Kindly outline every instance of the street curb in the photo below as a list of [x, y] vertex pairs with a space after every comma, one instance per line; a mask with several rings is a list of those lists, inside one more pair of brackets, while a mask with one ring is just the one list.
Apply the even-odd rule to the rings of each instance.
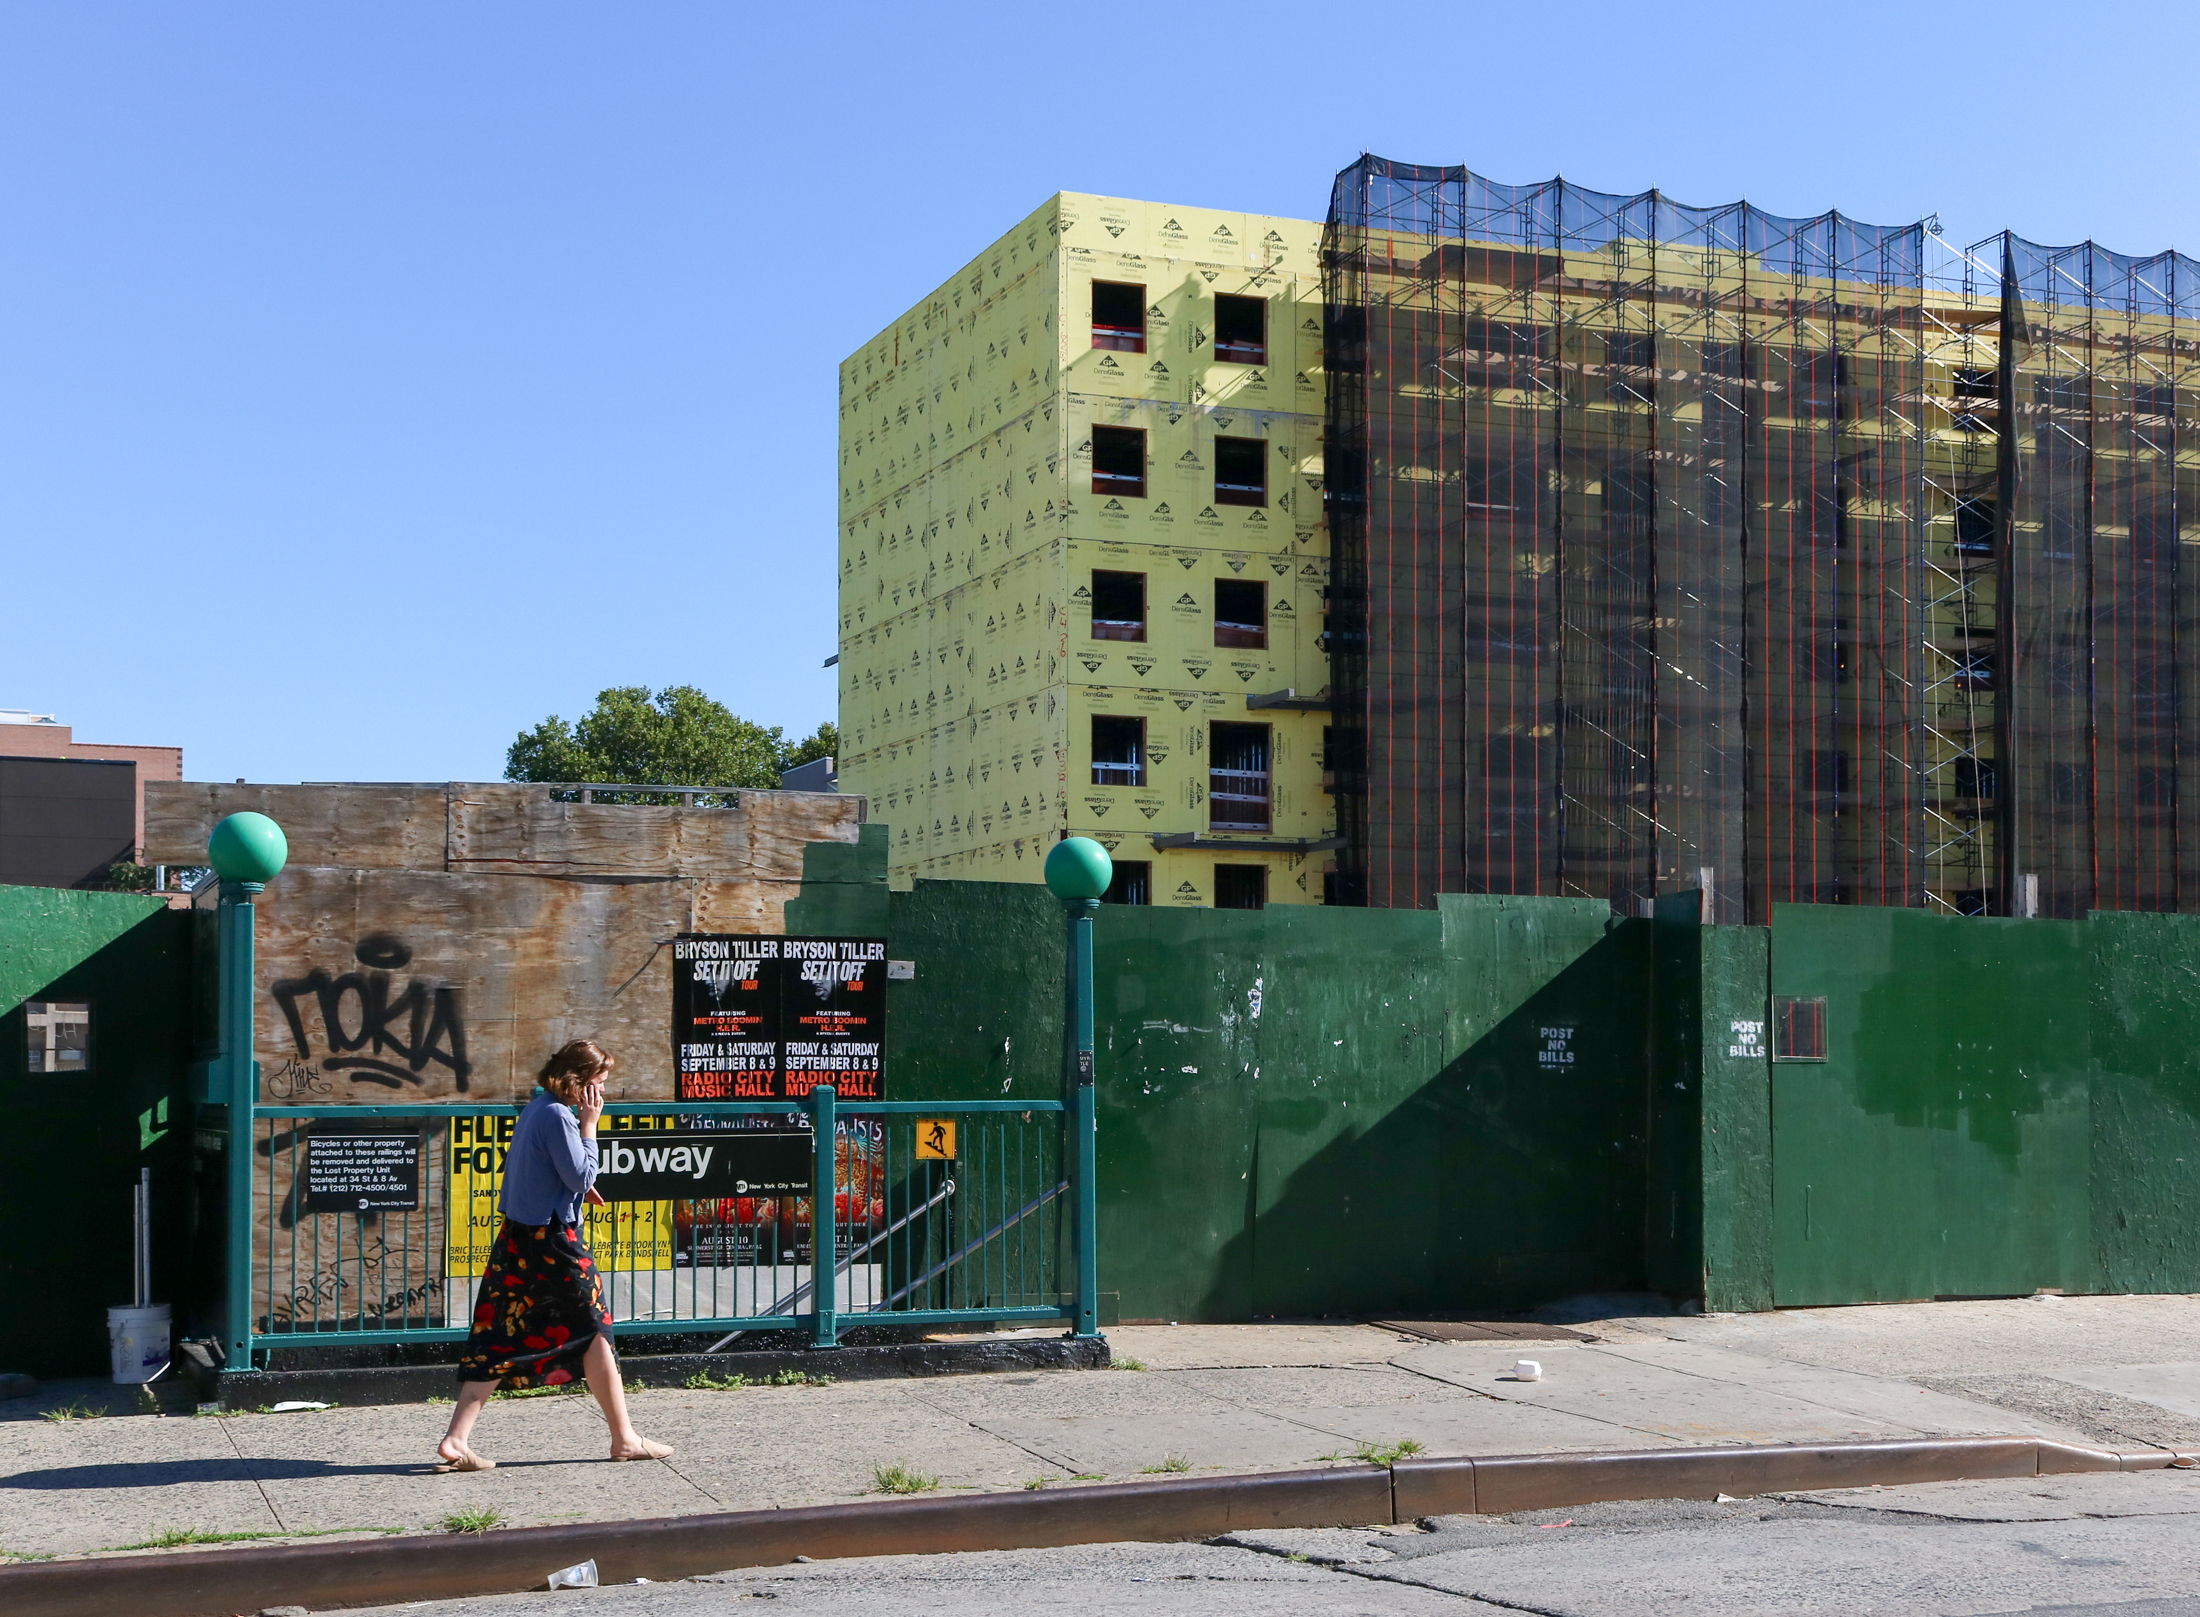
[[[819, 1350], [777, 1350], [714, 1354], [626, 1355], [619, 1360], [625, 1379], [651, 1387], [680, 1387], [699, 1372], [721, 1377], [739, 1374], [755, 1382], [782, 1372], [829, 1376], [837, 1380], [891, 1379], [1046, 1369], [1102, 1369], [1111, 1363], [1106, 1339], [1062, 1336], [853, 1346]], [[281, 1371], [232, 1371], [219, 1374], [215, 1395], [225, 1409], [250, 1409], [288, 1399], [351, 1405], [414, 1403], [453, 1395], [456, 1377], [454, 1364]]]
[[2118, 1452], [2030, 1438], [1974, 1438], [1400, 1460], [1392, 1469], [1350, 1467], [908, 1499], [448, 1535], [65, 1561], [0, 1568], [0, 1608], [18, 1617], [217, 1617], [291, 1603], [315, 1610], [516, 1592], [543, 1586], [551, 1569], [593, 1558], [606, 1586], [811, 1559], [1192, 1540], [1263, 1529], [1388, 1525], [1433, 1515], [1492, 1514], [1638, 1498], [1674, 1498], [2159, 1468], [2200, 1457], [2161, 1450]]

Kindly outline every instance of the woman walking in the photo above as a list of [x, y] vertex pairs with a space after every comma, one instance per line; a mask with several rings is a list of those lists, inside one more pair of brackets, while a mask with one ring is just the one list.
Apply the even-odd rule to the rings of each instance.
[[665, 1459], [673, 1449], [640, 1437], [629, 1418], [599, 1273], [579, 1228], [581, 1204], [604, 1205], [593, 1186], [598, 1170], [597, 1126], [604, 1106], [604, 1081], [614, 1062], [596, 1043], [571, 1042], [553, 1054], [538, 1076], [542, 1089], [521, 1113], [506, 1158], [500, 1208], [505, 1218], [482, 1275], [469, 1340], [459, 1362], [460, 1393], [446, 1435], [438, 1446], [438, 1471], [480, 1471], [495, 1466], [470, 1448], [469, 1437], [483, 1405], [497, 1389], [564, 1385], [583, 1375], [609, 1423], [612, 1460]]

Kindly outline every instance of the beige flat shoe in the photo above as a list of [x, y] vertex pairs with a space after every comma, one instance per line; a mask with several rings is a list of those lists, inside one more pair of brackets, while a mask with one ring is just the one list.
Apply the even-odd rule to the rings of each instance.
[[445, 1460], [438, 1453], [438, 1463], [434, 1466], [435, 1473], [474, 1472], [496, 1469], [496, 1463], [477, 1454], [468, 1445], [460, 1444], [460, 1457], [456, 1460]]
[[643, 1438], [639, 1451], [633, 1453], [611, 1456], [616, 1461], [647, 1460], [659, 1460], [669, 1458], [675, 1452], [672, 1446]]

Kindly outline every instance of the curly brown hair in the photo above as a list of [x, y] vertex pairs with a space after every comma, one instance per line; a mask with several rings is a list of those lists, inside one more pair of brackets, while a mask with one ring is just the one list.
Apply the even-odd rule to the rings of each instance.
[[543, 1088], [561, 1101], [571, 1103], [582, 1088], [613, 1066], [613, 1058], [592, 1040], [574, 1040], [562, 1047], [550, 1056], [538, 1073], [538, 1081]]

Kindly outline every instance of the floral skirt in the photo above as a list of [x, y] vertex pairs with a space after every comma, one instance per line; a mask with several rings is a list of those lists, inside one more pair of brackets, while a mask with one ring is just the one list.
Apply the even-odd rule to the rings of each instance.
[[494, 1243], [481, 1280], [470, 1335], [457, 1367], [461, 1382], [497, 1381], [509, 1389], [564, 1385], [581, 1377], [586, 1353], [597, 1334], [610, 1335], [612, 1324], [596, 1264], [576, 1225], [561, 1223], [529, 1226], [507, 1219]]

